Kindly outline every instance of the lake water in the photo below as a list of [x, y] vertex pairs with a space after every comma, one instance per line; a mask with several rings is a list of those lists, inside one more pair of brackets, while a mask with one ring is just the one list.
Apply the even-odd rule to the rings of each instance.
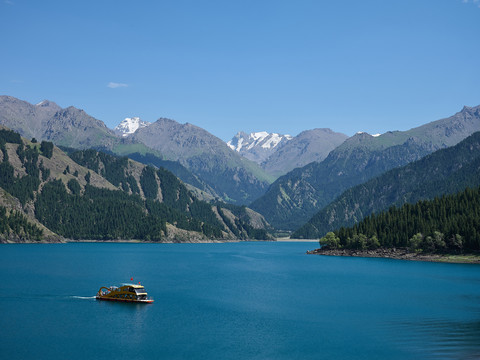
[[[120, 244], [88, 243], [41, 245], [1, 245], [0, 250], [3, 294], [0, 298], [0, 357], [4, 359], [96, 359], [105, 358], [128, 359], [435, 359], [480, 359], [480, 265], [423, 263], [381, 259], [347, 258], [306, 255], [305, 251], [315, 247], [316, 243], [290, 243], [248, 242], [221, 244]], [[101, 286], [130, 282], [131, 277], [143, 284], [155, 301], [154, 305], [97, 302], [93, 297]]]

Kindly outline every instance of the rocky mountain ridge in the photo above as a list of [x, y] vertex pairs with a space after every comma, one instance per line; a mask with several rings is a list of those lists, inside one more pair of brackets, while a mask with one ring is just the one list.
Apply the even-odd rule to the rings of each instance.
[[103, 122], [90, 116], [84, 111], [71, 106], [67, 108], [63, 109], [53, 102], [45, 100], [35, 105], [29, 103], [9, 96], [0, 96], [0, 124], [20, 133], [23, 137], [33, 139], [51, 141], [58, 145], [79, 148], [87, 148], [99, 146], [104, 146], [113, 147], [118, 141], [113, 130], [107, 128]]

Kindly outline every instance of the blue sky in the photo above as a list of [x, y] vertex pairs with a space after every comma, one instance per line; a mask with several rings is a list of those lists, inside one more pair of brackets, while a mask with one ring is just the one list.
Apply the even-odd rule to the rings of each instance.
[[238, 131], [267, 131], [295, 135], [304, 130], [325, 127], [351, 135], [358, 131], [380, 133], [390, 130], [404, 130], [454, 114], [464, 106], [480, 105], [480, 0], [325, 1], [296, 0], [148, 1], [0, 0], [0, 94], [13, 96], [34, 103], [49, 99], [64, 107], [72, 105], [103, 121], [112, 128], [126, 117], [137, 116], [152, 122], [162, 116], [198, 125], [226, 141]]

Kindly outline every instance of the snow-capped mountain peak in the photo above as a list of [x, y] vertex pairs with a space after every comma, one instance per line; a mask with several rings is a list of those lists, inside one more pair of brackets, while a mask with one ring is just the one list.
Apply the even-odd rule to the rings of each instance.
[[237, 133], [227, 144], [231, 149], [237, 151], [247, 158], [259, 163], [264, 160], [281, 144], [293, 138], [289, 135], [282, 135], [275, 133], [269, 133], [265, 131], [261, 132], [254, 132], [249, 134], [242, 132]]
[[131, 118], [125, 118], [120, 124], [116, 126], [114, 130], [119, 134], [120, 134], [124, 137], [125, 137], [132, 134], [137, 130], [144, 127], [149, 126], [151, 123], [144, 121], [143, 121], [138, 117], [133, 117]]

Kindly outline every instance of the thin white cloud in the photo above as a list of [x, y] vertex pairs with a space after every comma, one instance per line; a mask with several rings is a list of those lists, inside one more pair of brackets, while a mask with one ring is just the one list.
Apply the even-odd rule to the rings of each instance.
[[467, 3], [478, 5], [476, 6], [480, 7], [480, 0], [462, 0], [462, 3], [468, 4]]
[[4, 0], [4, 3], [8, 5], [14, 5], [14, 2], [9, 0]]
[[107, 85], [107, 87], [114, 89], [117, 88], [128, 87], [128, 84], [123, 83], [109, 82]]

